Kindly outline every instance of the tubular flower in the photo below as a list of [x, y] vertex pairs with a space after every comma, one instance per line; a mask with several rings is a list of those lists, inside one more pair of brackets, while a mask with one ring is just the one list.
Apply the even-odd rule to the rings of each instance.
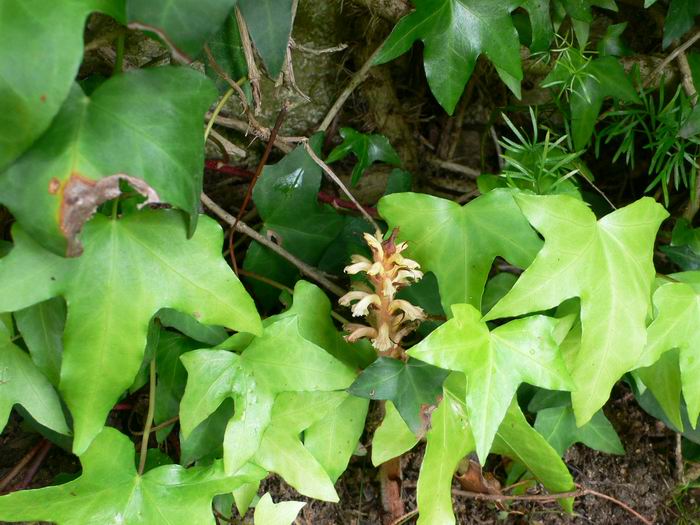
[[424, 311], [420, 308], [403, 299], [396, 299], [395, 295], [400, 289], [421, 279], [423, 275], [416, 261], [404, 257], [400, 254], [407, 248], [406, 242], [396, 244], [396, 229], [387, 240], [382, 241], [380, 231], [373, 235], [365, 233], [364, 238], [372, 252], [372, 260], [359, 255], [352, 255], [351, 264], [345, 268], [345, 272], [351, 275], [365, 273], [372, 288], [361, 284], [340, 298], [339, 303], [344, 306], [350, 306], [353, 317], [365, 317], [368, 325], [349, 323], [344, 327], [348, 333], [346, 339], [351, 342], [364, 338], [371, 340], [374, 347], [380, 354], [404, 358], [404, 352], [400, 345], [402, 339], [416, 328], [418, 324], [426, 318]]

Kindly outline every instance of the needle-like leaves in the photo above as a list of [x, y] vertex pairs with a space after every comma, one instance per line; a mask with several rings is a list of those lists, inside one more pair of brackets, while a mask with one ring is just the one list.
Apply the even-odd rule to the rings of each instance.
[[106, 427], [80, 457], [84, 472], [78, 479], [61, 485], [32, 490], [18, 491], [0, 498], [0, 521], [49, 521], [61, 525], [102, 525], [109, 523], [124, 525], [170, 525], [215, 524], [210, 504], [215, 495], [226, 493], [265, 474], [259, 467], [248, 465], [233, 475], [226, 475], [220, 460], [210, 466], [185, 469], [178, 465], [166, 465], [154, 468], [143, 475], [137, 473], [134, 461], [134, 446], [128, 438], [114, 429]]
[[485, 316], [487, 320], [546, 310], [572, 297], [579, 297], [581, 301], [582, 336], [581, 347], [574, 359], [571, 371], [576, 388], [571, 396], [578, 426], [583, 425], [604, 405], [615, 382], [626, 372], [636, 367], [646, 341], [645, 321], [650, 308], [651, 285], [655, 274], [652, 258], [655, 235], [660, 224], [669, 214], [651, 198], [643, 198], [598, 220], [585, 203], [565, 195], [541, 196], [522, 195], [515, 198], [530, 222], [545, 238], [545, 245], [533, 263], [521, 276], [509, 293]]
[[13, 228], [14, 249], [0, 263], [0, 279], [5, 289], [0, 301], [0, 311], [14, 311], [59, 295], [64, 297], [68, 305], [60, 383], [60, 390], [73, 416], [75, 438], [73, 448], [76, 453], [82, 453], [101, 429], [109, 411], [122, 393], [130, 386], [142, 363], [150, 318], [161, 308], [170, 307], [193, 315], [203, 322], [255, 333], [260, 333], [260, 322], [252, 300], [220, 255], [223, 236], [221, 229], [213, 220], [203, 217], [201, 226], [192, 239], [188, 240], [179, 212], [146, 210], [113, 220], [98, 214], [85, 228], [86, 251], [80, 258], [64, 259], [43, 249], [17, 225]]
[[553, 333], [558, 320], [543, 316], [535, 316], [510, 322], [497, 328], [490, 332], [478, 311], [472, 305], [452, 305], [453, 317], [435, 330], [425, 339], [409, 350], [409, 355], [439, 367], [464, 373], [467, 379], [466, 400], [469, 421], [475, 440], [476, 451], [482, 463], [486, 460], [497, 430], [502, 421], [519, 385], [523, 382], [554, 390], [566, 390], [572, 388], [571, 380], [559, 352]]

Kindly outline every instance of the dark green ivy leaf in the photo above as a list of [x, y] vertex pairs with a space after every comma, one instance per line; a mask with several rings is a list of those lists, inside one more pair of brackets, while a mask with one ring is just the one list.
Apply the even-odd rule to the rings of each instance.
[[[272, 237], [287, 250], [308, 264], [316, 265], [327, 248], [343, 228], [344, 218], [329, 206], [318, 203], [317, 196], [321, 182], [321, 170], [306, 152], [303, 146], [299, 146], [276, 164], [265, 167], [253, 191], [253, 200], [264, 224], [261, 234]], [[298, 276], [298, 270], [288, 262], [261, 245], [253, 242], [247, 251], [243, 266], [244, 269], [267, 277], [287, 285], [292, 285]], [[276, 304], [280, 291], [266, 284], [251, 280], [250, 284], [258, 301], [268, 308]]]
[[452, 114], [472, 73], [478, 57], [483, 53], [492, 61], [500, 77], [516, 96], [520, 98], [520, 83], [523, 77], [519, 51], [519, 39], [510, 14], [521, 3], [516, 0], [495, 1], [491, 0], [414, 0], [417, 9], [401, 19], [375, 59], [376, 64], [385, 63], [407, 52], [416, 40], [421, 39], [425, 45], [424, 61], [427, 80], [437, 100], [448, 113]]
[[171, 0], [127, 0], [127, 13], [130, 27], [148, 31], [153, 31], [171, 47], [175, 53], [187, 60], [194, 58], [200, 51], [204, 43], [217, 27], [222, 25], [226, 16], [236, 4], [236, 0], [179, 0], [175, 2]]
[[696, 0], [671, 0], [667, 11], [664, 28], [663, 48], [667, 48], [675, 40], [679, 39], [693, 27], [695, 17], [700, 14], [700, 3]]
[[427, 426], [424, 410], [427, 406], [436, 405], [442, 392], [442, 385], [449, 372], [416, 359], [410, 358], [406, 363], [396, 359], [385, 357], [379, 357], [375, 362], [362, 372], [348, 390], [351, 394], [371, 399], [391, 400], [409, 427], [415, 434], [424, 433]]
[[250, 35], [270, 77], [275, 79], [281, 72], [285, 59], [293, 22], [292, 11], [292, 0], [239, 0], [239, 7], [245, 19]]
[[401, 164], [400, 158], [385, 136], [380, 134], [367, 134], [361, 133], [351, 128], [345, 128], [340, 129], [340, 134], [343, 138], [343, 142], [332, 150], [325, 162], [333, 163], [346, 157], [349, 153], [353, 153], [357, 159], [357, 163], [352, 171], [351, 186], [355, 186], [359, 181], [364, 172], [375, 162], [385, 162], [397, 166]]

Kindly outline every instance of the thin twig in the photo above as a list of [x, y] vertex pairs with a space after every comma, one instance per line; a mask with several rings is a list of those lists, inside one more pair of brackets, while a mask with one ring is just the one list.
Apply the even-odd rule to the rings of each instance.
[[409, 512], [392, 522], [391, 525], [401, 525], [419, 514], [419, 510], [415, 508], [415, 510]]
[[481, 175], [480, 171], [470, 167], [456, 163], [451, 161], [447, 161], [439, 159], [431, 159], [430, 163], [440, 168], [457, 173], [465, 175], [472, 179], [476, 179], [480, 175]]
[[[246, 22], [239, 8], [235, 7], [235, 14], [238, 26], [241, 39], [241, 44], [243, 49], [248, 71], [248, 76], [252, 89], [254, 108], [254, 112], [256, 115], [260, 113], [261, 101], [260, 80], [261, 76], [256, 63], [252, 44]], [[243, 99], [245, 102], [245, 95]]]
[[334, 53], [342, 51], [348, 48], [348, 44], [342, 43], [336, 46], [319, 49], [316, 49], [305, 46], [305, 45], [296, 43], [293, 39], [290, 39], [290, 44], [293, 49], [297, 49], [303, 53], [310, 54], [318, 56], [320, 55]]
[[370, 56], [360, 69], [355, 73], [346, 87], [332, 106], [319, 126], [317, 131], [326, 131], [344, 104], [352, 93], [366, 78], [371, 68], [374, 64], [375, 59], [384, 45], [385, 39]]
[[[161, 423], [155, 426], [150, 429], [149, 433], [154, 433], [165, 428], [174, 424], [179, 420], [179, 415], [176, 415]], [[144, 435], [144, 431], [132, 431], [131, 433], [136, 436], [140, 436]]]
[[24, 476], [20, 482], [12, 487], [11, 491], [16, 491], [25, 489], [30, 484], [49, 452], [53, 445], [49, 440], [44, 439], [41, 447], [37, 454], [33, 458], [32, 462]]
[[382, 232], [379, 226], [373, 218], [355, 198], [340, 179], [323, 160], [320, 159], [307, 140], [303, 143], [307, 152], [312, 159], [333, 181], [356, 207], [362, 214], [365, 219], [374, 227], [377, 232]]
[[215, 130], [213, 128], [210, 132], [209, 139], [213, 141], [218, 143], [223, 149], [226, 155], [231, 155], [243, 158], [247, 157], [247, 152], [242, 148], [235, 144], [219, 133]]
[[486, 494], [455, 489], [452, 490], [452, 494], [479, 500], [496, 501], [524, 501], [549, 502], [567, 498], [576, 498], [589, 495], [608, 500], [634, 516], [646, 525], [653, 525], [653, 522], [639, 513], [623, 502], [612, 497], [589, 488], [578, 487], [578, 490], [561, 493], [538, 495], [514, 495]]
[[155, 409], [156, 383], [156, 360], [155, 358], [151, 360], [150, 367], [150, 376], [149, 393], [148, 410], [141, 443], [139, 465], [137, 474], [142, 475], [144, 471], [147, 454], [148, 444], [150, 434], [154, 416]]
[[[302, 261], [282, 247], [266, 237], [262, 235], [249, 226], [243, 221], [239, 221], [236, 225], [236, 230], [246, 235], [255, 241], [271, 250], [281, 257], [285, 259], [293, 265], [304, 275], [314, 280], [321, 285], [334, 294], [340, 296], [344, 295], [345, 290], [328, 279], [317, 269]], [[202, 193], [201, 198], [202, 203], [214, 213], [218, 217], [232, 227], [236, 222], [236, 218], [225, 211], [212, 200], [206, 194]]]
[[0, 481], [0, 493], [4, 490], [40, 450], [46, 440], [42, 439], [31, 448], [10, 471]]
[[288, 107], [285, 102], [278, 115], [276, 121], [269, 138], [263, 154], [258, 164], [255, 172], [248, 186], [243, 202], [237, 215], [235, 223], [231, 227], [228, 240], [229, 246], [229, 254], [234, 270], [238, 273], [237, 263], [235, 257], [233, 240], [236, 227], [245, 213], [248, 204], [251, 198], [254, 187], [269, 157], [276, 137], [286, 116]]
[[688, 60], [685, 53], [680, 53], [677, 58], [677, 60], [681, 74], [681, 81], [685, 92], [694, 107], [697, 102], [698, 94], [692, 78], [692, 72]]
[[644, 88], [649, 87], [658, 74], [682, 53], [683, 53], [697, 41], [700, 39], [700, 30], [698, 30], [682, 44], [673, 50], [668, 56], [663, 59], [653, 71], [649, 74], [644, 83]]

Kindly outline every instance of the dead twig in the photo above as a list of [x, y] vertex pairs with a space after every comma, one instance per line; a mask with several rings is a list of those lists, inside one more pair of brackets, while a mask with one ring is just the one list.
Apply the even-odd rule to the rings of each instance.
[[312, 279], [337, 296], [342, 296], [346, 291], [323, 275], [321, 271], [309, 265], [290, 253], [285, 249], [268, 238], [262, 235], [249, 226], [243, 221], [236, 222], [236, 218], [225, 211], [212, 200], [206, 194], [202, 193], [201, 198], [202, 203], [223, 221], [232, 226], [236, 224], [235, 229], [271, 250], [292, 264], [304, 275]]
[[32, 459], [40, 451], [46, 440], [42, 439], [23, 456], [20, 460], [0, 481], [0, 494], [2, 492]]
[[32, 462], [24, 476], [20, 482], [12, 487], [11, 491], [16, 491], [25, 489], [29, 485], [45, 459], [53, 445], [50, 441], [44, 439], [41, 443], [41, 447], [34, 457]]
[[472, 179], [476, 179], [481, 173], [480, 171], [473, 168], [450, 161], [443, 160], [439, 159], [431, 159], [430, 163], [440, 168], [445, 170], [450, 171], [464, 175]]
[[302, 142], [307, 152], [314, 162], [323, 170], [348, 198], [357, 208], [362, 214], [365, 219], [374, 227], [377, 232], [381, 231], [380, 227], [372, 217], [365, 209], [355, 198], [345, 185], [340, 179], [323, 160], [320, 159], [307, 140], [307, 141]]
[[[260, 72], [256, 64], [253, 47], [245, 20], [239, 8], [235, 7], [235, 13], [241, 39], [241, 42], [248, 70], [248, 78], [250, 82], [252, 90], [254, 109], [256, 115], [260, 114], [261, 107]], [[245, 102], [245, 95], [243, 99]]]
[[523, 501], [546, 502], [551, 502], [567, 498], [577, 498], [589, 495], [610, 501], [638, 519], [646, 525], [653, 525], [653, 521], [645, 517], [623, 502], [613, 497], [588, 488], [582, 487], [577, 485], [577, 490], [563, 493], [532, 495], [512, 495], [488, 494], [452, 489], [454, 495], [480, 500], [493, 501]]
[[662, 71], [680, 55], [682, 54], [696, 42], [700, 39], [700, 30], [698, 30], [682, 44], [677, 47], [666, 57], [660, 62], [644, 81], [644, 87], [647, 88], [651, 85], [656, 78], [658, 74]]

